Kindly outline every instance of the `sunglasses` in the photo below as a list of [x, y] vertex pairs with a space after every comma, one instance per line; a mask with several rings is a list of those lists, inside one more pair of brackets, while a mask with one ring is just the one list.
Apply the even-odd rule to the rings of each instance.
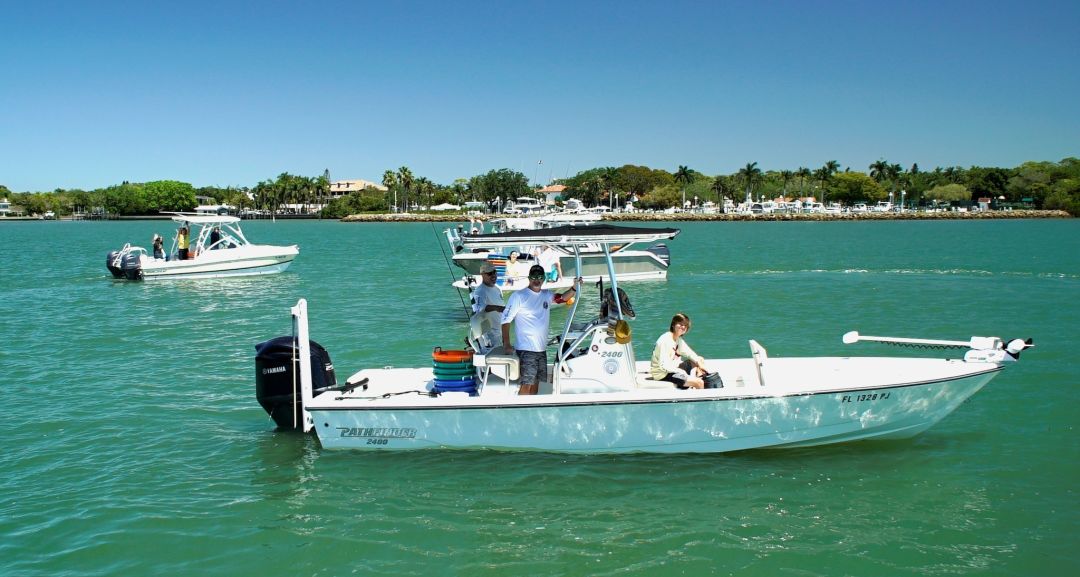
[[490, 274], [491, 275], [496, 275], [497, 273], [497, 271], [490, 271], [488, 272], [483, 272], [482, 274], [486, 275]]
[[537, 275], [530, 275], [527, 277], [531, 280], [543, 280], [545, 277], [545, 275], [541, 274]]

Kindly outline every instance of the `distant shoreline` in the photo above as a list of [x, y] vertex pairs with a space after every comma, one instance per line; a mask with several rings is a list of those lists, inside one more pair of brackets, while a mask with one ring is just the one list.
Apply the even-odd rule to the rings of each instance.
[[[602, 215], [602, 222], [652, 222], [737, 221], [808, 221], [812, 222], [886, 220], [975, 220], [1073, 218], [1068, 212], [1057, 210], [1011, 210], [1005, 211], [954, 212], [855, 213], [832, 215], [818, 213], [812, 214], [751, 214], [649, 213], [606, 213]], [[360, 214], [343, 217], [340, 222], [466, 222], [470, 217], [461, 214], [447, 215], [421, 214]], [[472, 218], [483, 221], [506, 217], [502, 215], [486, 215]]]

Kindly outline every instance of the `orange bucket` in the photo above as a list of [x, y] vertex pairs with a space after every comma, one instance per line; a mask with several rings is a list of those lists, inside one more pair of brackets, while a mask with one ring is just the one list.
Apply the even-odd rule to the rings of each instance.
[[440, 347], [435, 347], [432, 354], [433, 360], [437, 362], [452, 363], [459, 363], [472, 360], [473, 352], [464, 350], [444, 350]]

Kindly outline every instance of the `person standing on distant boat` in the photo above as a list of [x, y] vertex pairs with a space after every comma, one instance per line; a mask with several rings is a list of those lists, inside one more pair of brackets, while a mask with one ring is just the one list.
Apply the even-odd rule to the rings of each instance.
[[497, 277], [497, 271], [494, 265], [490, 263], [484, 263], [481, 269], [482, 283], [475, 288], [473, 294], [474, 305], [473, 310], [474, 313], [488, 313], [493, 312], [502, 313], [505, 307], [501, 291], [496, 285]]
[[[539, 383], [547, 381], [547, 349], [551, 304], [565, 302], [576, 295], [576, 291], [573, 287], [558, 296], [552, 291], [541, 288], [545, 280], [545, 273], [543, 267], [537, 264], [530, 268], [528, 276], [529, 284], [527, 288], [515, 291], [509, 298], [502, 316], [502, 339], [507, 353], [516, 352], [519, 359], [519, 395], [534, 395], [538, 393]], [[510, 340], [510, 323], [515, 323], [515, 341]]]
[[156, 259], [166, 259], [163, 247], [163, 238], [158, 234], [154, 234], [152, 241], [153, 253], [153, 257]]
[[177, 241], [178, 251], [178, 256], [179, 260], [187, 260], [189, 251], [189, 233], [186, 225], [179, 227]]
[[209, 239], [210, 245], [210, 249], [215, 250], [221, 248], [218, 243], [221, 239], [221, 235], [219, 227], [214, 227], [211, 231]]
[[678, 312], [671, 320], [669, 331], [664, 333], [657, 339], [650, 365], [650, 375], [653, 379], [671, 382], [681, 389], [693, 388], [702, 389], [706, 385], [701, 377], [708, 373], [704, 365], [704, 358], [694, 352], [683, 338], [690, 329], [691, 322], [688, 316]]
[[520, 253], [516, 250], [512, 250], [509, 255], [509, 259], [506, 265], [505, 279], [507, 284], [512, 286], [515, 282], [526, 281], [527, 272], [523, 268], [525, 263], [518, 260]]
[[561, 268], [560, 258], [558, 252], [552, 249], [550, 245], [543, 245], [537, 255], [537, 263], [542, 266], [545, 271], [547, 281], [554, 282], [563, 276]]

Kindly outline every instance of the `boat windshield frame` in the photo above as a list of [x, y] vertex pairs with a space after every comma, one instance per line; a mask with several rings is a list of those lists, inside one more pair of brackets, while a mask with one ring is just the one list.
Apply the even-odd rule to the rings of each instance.
[[[654, 228], [618, 226], [607, 224], [581, 226], [565, 226], [534, 230], [526, 230], [487, 234], [467, 234], [460, 236], [464, 248], [517, 246], [523, 244], [551, 246], [574, 255], [577, 271], [582, 270], [581, 253], [583, 249], [599, 247], [606, 261], [612, 294], [618, 295], [618, 282], [612, 257], [612, 246], [622, 247], [634, 243], [674, 239], [682, 230], [671, 228]], [[566, 343], [581, 299], [581, 286], [579, 282], [574, 282], [575, 298], [560, 338], [560, 343]], [[624, 320], [620, 299], [614, 298], [615, 320]], [[553, 369], [555, 375], [559, 375], [564, 356], [560, 354], [556, 358]]]
[[[251, 244], [246, 238], [240, 227], [240, 218], [232, 216], [222, 215], [175, 215], [171, 219], [180, 226], [188, 226], [190, 247], [193, 251], [200, 253], [212, 247], [207, 246], [212, 231], [215, 227], [222, 230], [221, 239], [217, 242], [221, 243], [227, 239], [232, 238], [234, 246], [229, 248], [237, 248]], [[178, 248], [178, 238], [174, 237], [171, 253], [175, 253]], [[193, 237], [189, 231], [192, 226], [198, 227], [198, 232]]]

